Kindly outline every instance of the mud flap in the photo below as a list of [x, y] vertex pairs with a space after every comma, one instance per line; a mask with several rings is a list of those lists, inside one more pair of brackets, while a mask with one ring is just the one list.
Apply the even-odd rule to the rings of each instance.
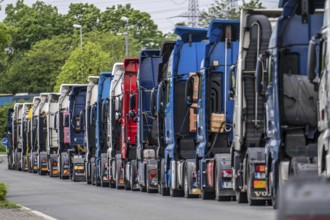
[[216, 154], [215, 157], [216, 168], [217, 174], [215, 174], [215, 178], [219, 178], [218, 180], [219, 186], [215, 186], [215, 187], [219, 187], [220, 191], [219, 192], [219, 196], [235, 196], [235, 194], [233, 190], [232, 179], [231, 160], [231, 156], [228, 152], [228, 154]]

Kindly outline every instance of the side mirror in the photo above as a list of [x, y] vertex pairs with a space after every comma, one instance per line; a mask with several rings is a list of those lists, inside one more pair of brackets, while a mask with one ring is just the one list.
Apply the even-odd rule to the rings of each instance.
[[131, 110], [135, 109], [136, 105], [136, 94], [135, 93], [131, 93], [130, 96], [130, 108]]
[[310, 81], [311, 83], [316, 77], [316, 70], [315, 72], [316, 64], [316, 38], [314, 37], [310, 40], [309, 44], [308, 53], [308, 68], [307, 66], [308, 74], [308, 78]]
[[257, 60], [256, 71], [256, 91], [259, 95], [260, 94], [263, 88], [262, 78], [263, 72], [264, 71], [263, 68], [263, 61], [261, 57], [263, 55], [260, 55]]
[[235, 65], [232, 65], [230, 69], [229, 80], [229, 97], [227, 97], [231, 100], [233, 100], [235, 97], [236, 82], [235, 73], [237, 65], [238, 64], [233, 64]]
[[115, 104], [114, 102], [115, 108], [115, 112], [120, 112], [121, 102], [120, 98], [118, 97], [115, 98]]
[[269, 53], [267, 52], [263, 52], [265, 53], [260, 54], [257, 60], [256, 71], [256, 91], [259, 94], [263, 95], [264, 88], [268, 87], [267, 86], [267, 84], [265, 80], [266, 76], [264, 75], [266, 74], [265, 70], [264, 65], [266, 61], [269, 56]]
[[159, 85], [157, 91], [157, 97], [156, 110], [159, 112], [163, 112], [164, 110], [165, 104], [164, 104], [166, 101], [166, 97], [164, 97], [164, 92], [166, 89], [167, 83], [166, 81], [162, 81]]
[[83, 129], [84, 120], [85, 110], [81, 110], [79, 116], [79, 128], [77, 122], [76, 123], [76, 129], [79, 129], [79, 131], [82, 131]]
[[57, 131], [58, 130], [57, 123], [58, 111], [57, 111], [54, 116], [54, 129]]
[[121, 118], [121, 114], [118, 112], [116, 112], [115, 115], [115, 120], [119, 120]]
[[152, 89], [150, 97], [150, 111], [152, 116], [155, 116], [156, 112], [156, 108], [157, 94], [157, 87], [156, 87]]
[[194, 78], [190, 76], [187, 80], [186, 82], [185, 89], [186, 104], [189, 106], [191, 106], [193, 103], [193, 90], [194, 82]]
[[199, 75], [198, 77], [197, 73], [190, 73], [190, 75], [186, 82], [185, 93], [186, 99], [186, 103], [189, 107], [193, 104], [198, 102], [198, 98], [199, 82]]
[[80, 132], [81, 130], [81, 125], [80, 114], [79, 116], [75, 116], [74, 121], [75, 119], [74, 123], [74, 127], [76, 132]]

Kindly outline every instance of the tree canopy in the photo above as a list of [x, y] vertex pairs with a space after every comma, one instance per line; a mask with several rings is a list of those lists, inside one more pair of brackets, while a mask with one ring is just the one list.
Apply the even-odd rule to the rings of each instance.
[[[129, 56], [137, 56], [141, 48], [152, 48], [159, 47], [160, 43], [164, 37], [148, 13], [133, 9], [130, 4], [109, 7], [103, 12], [93, 4], [83, 3], [72, 3], [67, 14], [61, 14], [55, 6], [49, 5], [39, 0], [30, 6], [25, 4], [23, 0], [17, 0], [16, 4], [8, 4], [5, 10], [6, 16], [4, 20], [0, 25], [0, 75], [2, 79], [0, 83], [0, 93], [35, 92], [45, 92], [54, 91], [54, 86], [58, 84], [57, 79], [66, 79], [73, 74], [69, 70], [73, 68], [73, 60], [77, 62], [77, 56], [82, 57], [75, 67], [80, 69], [74, 73], [80, 72], [89, 73], [91, 68], [96, 68], [91, 73], [98, 74], [102, 71], [109, 71], [112, 64], [124, 60], [126, 24], [120, 17], [127, 16], [128, 20]], [[79, 53], [81, 50], [79, 40], [79, 30], [74, 28], [72, 24], [78, 24], [82, 26], [83, 34], [83, 53]], [[99, 65], [94, 66], [94, 55], [101, 59]], [[107, 65], [103, 65], [106, 60]], [[69, 76], [64, 77], [65, 73]]]

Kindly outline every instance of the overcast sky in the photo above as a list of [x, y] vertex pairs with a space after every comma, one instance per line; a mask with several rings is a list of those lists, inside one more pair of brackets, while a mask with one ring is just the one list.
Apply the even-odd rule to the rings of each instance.
[[[48, 4], [52, 5], [57, 6], [60, 13], [67, 13], [68, 7], [71, 3], [86, 3], [93, 4], [102, 10], [113, 5], [131, 3], [133, 8], [150, 13], [152, 18], [158, 26], [160, 30], [165, 33], [171, 31], [174, 27], [175, 23], [186, 20], [183, 18], [175, 17], [185, 12], [187, 12], [188, 8], [188, 0], [125, 0], [119, 1], [121, 0], [43, 0]], [[212, 5], [215, 0], [199, 0], [199, 6], [200, 10], [206, 9]], [[278, 0], [262, 0], [263, 5], [269, 8], [276, 8]], [[0, 18], [3, 19], [5, 15], [4, 13], [5, 5], [9, 3], [15, 3], [17, 0], [4, 0], [2, 4], [3, 8], [0, 15]], [[24, 0], [25, 4], [31, 5], [36, 1], [34, 0]]]

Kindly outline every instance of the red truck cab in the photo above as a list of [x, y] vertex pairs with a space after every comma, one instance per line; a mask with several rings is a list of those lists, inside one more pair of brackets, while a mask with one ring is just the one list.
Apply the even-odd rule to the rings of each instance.
[[139, 59], [125, 59], [124, 64], [124, 76], [122, 86], [122, 99], [121, 103], [122, 117], [120, 121], [121, 123], [121, 135], [120, 133], [121, 151], [121, 172], [120, 176], [123, 177], [123, 181], [125, 189], [134, 189], [137, 187], [137, 183], [135, 183], [136, 167], [136, 149], [137, 127], [138, 96], [137, 83], [137, 74], [139, 66]]

